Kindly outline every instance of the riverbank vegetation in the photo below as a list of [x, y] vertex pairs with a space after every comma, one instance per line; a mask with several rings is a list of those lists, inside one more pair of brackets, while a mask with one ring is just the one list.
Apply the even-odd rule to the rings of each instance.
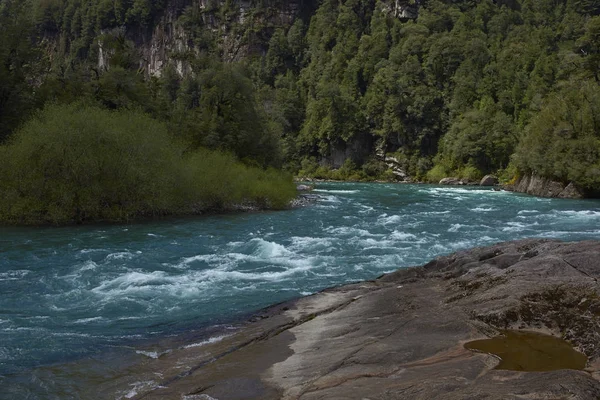
[[[211, 1], [201, 8], [196, 2], [146, 1], [93, 2], [68, 0], [5, 0], [0, 5], [0, 142], [6, 142], [48, 102], [60, 104], [83, 103], [106, 110], [149, 114], [187, 154], [211, 150], [226, 154], [249, 168], [281, 168], [293, 174], [317, 178], [361, 180], [398, 179], [384, 159], [392, 156], [400, 169], [414, 180], [435, 182], [447, 175], [471, 180], [493, 172], [507, 180], [531, 173], [577, 185], [595, 192], [600, 188], [600, 114], [600, 7], [595, 2], [580, 0], [443, 1], [329, 0], [303, 2], [299, 9], [284, 1], [252, 2], [249, 8], [234, 2]], [[164, 52], [164, 61], [151, 63], [150, 58]]]
[[5, 146], [0, 147], [1, 160], [0, 167], [0, 222], [23, 224], [59, 224], [95, 221], [125, 221], [138, 217], [198, 213], [214, 210], [226, 210], [246, 203], [256, 207], [284, 208], [296, 193], [290, 175], [273, 170], [241, 164], [233, 155], [204, 149], [186, 150], [186, 146], [169, 136], [166, 125], [139, 111], [111, 111], [99, 107], [75, 103], [70, 105], [49, 104], [24, 125]]

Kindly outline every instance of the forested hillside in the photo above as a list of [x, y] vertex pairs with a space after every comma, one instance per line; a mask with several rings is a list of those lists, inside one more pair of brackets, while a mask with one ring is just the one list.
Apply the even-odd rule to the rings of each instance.
[[452, 175], [474, 180], [491, 171], [508, 180], [532, 173], [592, 190], [600, 189], [600, 2], [593, 0], [415, 0], [322, 0], [202, 1], [180, 0], [1, 0], [0, 7], [0, 138], [6, 142], [36, 110], [48, 103], [84, 103], [103, 109], [146, 113], [165, 126], [168, 133], [188, 151], [205, 148], [227, 152], [246, 165], [283, 168], [297, 175], [348, 179], [398, 179], [383, 158], [391, 156], [412, 179], [434, 181]]

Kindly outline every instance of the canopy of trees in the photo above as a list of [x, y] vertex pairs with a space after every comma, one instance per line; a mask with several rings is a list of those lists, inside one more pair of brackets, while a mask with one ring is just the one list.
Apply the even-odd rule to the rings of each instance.
[[[584, 188], [598, 189], [599, 134], [596, 115], [600, 78], [600, 5], [590, 0], [518, 0], [504, 1], [422, 0], [416, 20], [397, 18], [393, 8], [403, 3], [384, 0], [341, 0], [299, 1], [300, 9], [290, 23], [278, 17], [290, 4], [279, 0], [255, 2], [243, 11], [235, 1], [209, 1], [204, 8], [189, 2], [147, 1], [94, 2], [78, 0], [5, 0], [0, 5], [0, 138], [4, 140], [48, 100], [65, 104], [80, 100], [110, 110], [140, 110], [165, 124], [170, 135], [182, 143], [184, 151], [191, 152], [203, 148], [228, 152], [248, 165], [283, 168], [329, 176], [327, 167], [344, 167], [335, 177], [374, 178], [392, 176], [381, 161], [381, 154], [394, 155], [411, 176], [423, 180], [453, 174], [474, 178], [493, 171], [508, 179], [520, 174], [533, 173], [564, 181], [572, 181]], [[166, 49], [173, 60], [154, 78], [141, 68], [144, 64], [136, 44], [148, 39], [166, 11], [179, 17], [174, 25], [185, 33], [188, 47]], [[100, 44], [109, 61], [100, 68], [98, 61]]]

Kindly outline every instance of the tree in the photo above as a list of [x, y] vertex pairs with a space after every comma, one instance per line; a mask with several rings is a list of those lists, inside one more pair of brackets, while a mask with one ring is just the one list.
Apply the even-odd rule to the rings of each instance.
[[532, 119], [526, 128], [524, 137], [519, 144], [515, 156], [515, 163], [520, 170], [527, 173], [532, 173], [566, 182], [571, 181], [583, 188], [597, 191], [600, 185], [600, 88], [595, 81], [588, 81], [571, 80], [559, 91], [551, 94], [545, 99], [542, 109]]
[[40, 52], [34, 45], [33, 24], [27, 11], [28, 3], [10, 0], [0, 1], [0, 144], [5, 140], [34, 106], [33, 88], [29, 83], [39, 73], [37, 69], [40, 58]]

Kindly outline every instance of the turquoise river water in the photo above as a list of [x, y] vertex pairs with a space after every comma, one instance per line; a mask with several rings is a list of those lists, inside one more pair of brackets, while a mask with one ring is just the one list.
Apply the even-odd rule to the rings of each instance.
[[563, 240], [600, 239], [600, 201], [545, 199], [488, 189], [420, 185], [321, 183], [314, 193], [321, 197], [315, 204], [287, 211], [247, 213], [163, 220], [125, 225], [101, 225], [55, 228], [0, 228], [0, 399], [69, 399], [88, 398], [84, 393], [98, 393], [99, 398], [123, 399], [133, 397], [138, 387], [152, 382], [125, 382], [116, 389], [96, 391], [120, 374], [118, 366], [154, 359], [176, 343], [216, 341], [225, 329], [233, 329], [233, 324], [264, 306], [320, 291], [325, 287], [373, 278], [394, 269], [422, 264], [436, 256], [461, 249], [526, 237], [558, 238]]

